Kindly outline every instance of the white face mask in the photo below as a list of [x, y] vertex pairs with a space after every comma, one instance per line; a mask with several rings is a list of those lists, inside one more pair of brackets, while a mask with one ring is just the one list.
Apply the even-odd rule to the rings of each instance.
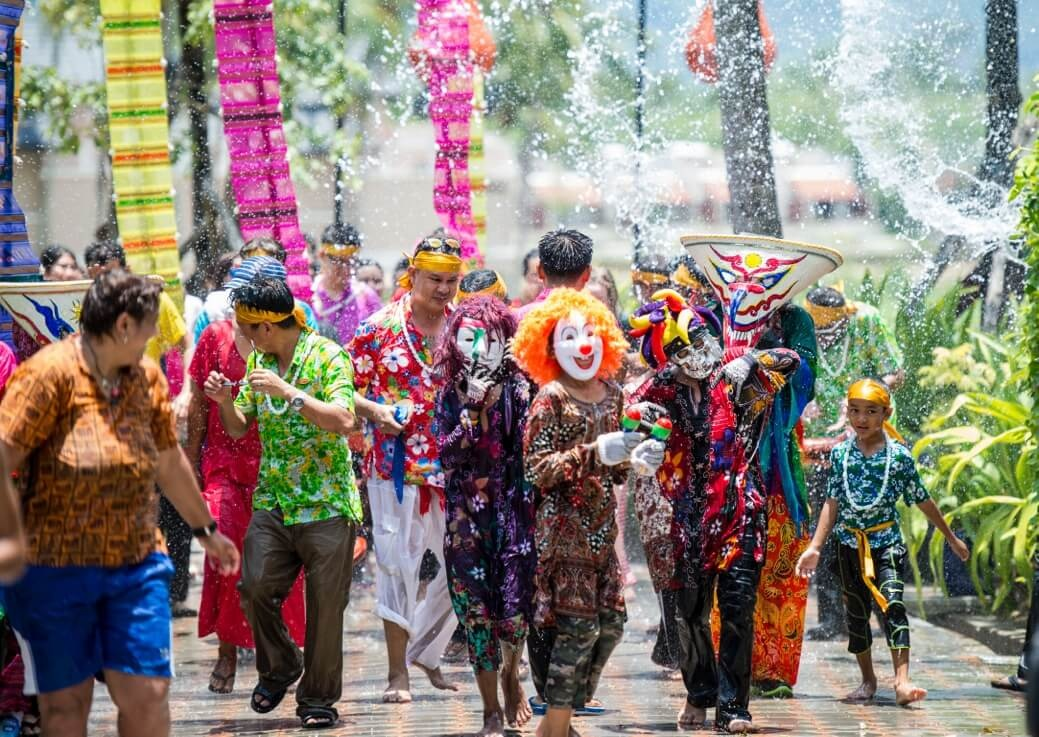
[[700, 380], [708, 377], [715, 368], [720, 364], [723, 354], [720, 344], [713, 336], [705, 335], [691, 338], [691, 344], [683, 348], [670, 359], [675, 366], [690, 378]]
[[462, 319], [455, 337], [456, 344], [470, 370], [479, 363], [493, 373], [501, 366], [505, 354], [505, 345], [500, 336], [496, 332], [490, 331], [484, 322], [478, 320]]
[[587, 381], [596, 376], [602, 363], [603, 355], [603, 345], [602, 338], [596, 334], [594, 326], [589, 324], [583, 314], [575, 310], [566, 318], [560, 319], [555, 326], [553, 338], [553, 345], [555, 357], [561, 368], [568, 376], [579, 381]]

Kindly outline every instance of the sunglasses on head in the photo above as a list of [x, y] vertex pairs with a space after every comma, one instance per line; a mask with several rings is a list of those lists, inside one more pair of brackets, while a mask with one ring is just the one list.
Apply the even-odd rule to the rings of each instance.
[[455, 256], [460, 256], [461, 252], [461, 247], [458, 241], [454, 239], [427, 238], [422, 241], [416, 249], [416, 255], [421, 252], [442, 253]]

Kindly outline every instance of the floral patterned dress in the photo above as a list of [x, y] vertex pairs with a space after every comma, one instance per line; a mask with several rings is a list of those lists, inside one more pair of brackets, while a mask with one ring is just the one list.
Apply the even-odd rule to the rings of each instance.
[[459, 421], [466, 405], [453, 385], [438, 393], [436, 422], [445, 487], [447, 526], [444, 549], [453, 608], [467, 634], [471, 662], [477, 670], [497, 670], [501, 661], [499, 643], [519, 648], [525, 638], [529, 622], [535, 563], [533, 489], [524, 483], [522, 446], [525, 419], [531, 401], [528, 380], [518, 373], [505, 379], [498, 400], [485, 410], [482, 420], [471, 424]]
[[614, 541], [617, 533], [613, 485], [624, 482], [629, 469], [627, 463], [608, 468], [598, 461], [595, 439], [601, 434], [618, 430], [623, 400], [620, 388], [611, 384], [605, 398], [596, 404], [576, 400], [556, 381], [542, 387], [531, 405], [524, 441], [525, 473], [527, 481], [536, 488], [539, 497], [536, 528], [537, 570], [534, 595], [534, 623], [541, 628], [555, 627], [557, 615], [588, 619], [598, 618], [601, 609], [625, 612], [619, 563], [614, 548]]

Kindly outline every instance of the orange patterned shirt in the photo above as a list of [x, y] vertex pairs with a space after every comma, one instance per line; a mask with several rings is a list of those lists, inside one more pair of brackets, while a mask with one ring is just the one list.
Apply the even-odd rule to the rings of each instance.
[[137, 563], [157, 549], [156, 520], [157, 511], [156, 474], [159, 453], [177, 444], [166, 382], [157, 364], [146, 358], [121, 376], [119, 400], [111, 403], [97, 386], [75, 336], [45, 347], [18, 368], [12, 376], [0, 407], [0, 441], [27, 452], [23, 505], [30, 563], [45, 566], [96, 566], [115, 567]]

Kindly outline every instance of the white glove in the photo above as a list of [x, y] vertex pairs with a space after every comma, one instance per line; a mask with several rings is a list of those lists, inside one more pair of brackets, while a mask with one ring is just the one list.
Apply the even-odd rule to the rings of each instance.
[[640, 443], [631, 453], [631, 462], [633, 470], [641, 476], [653, 476], [665, 460], [666, 443], [651, 438]]
[[622, 463], [628, 459], [633, 449], [647, 437], [643, 433], [637, 432], [616, 431], [598, 436], [596, 440], [597, 455], [599, 460], [603, 465], [612, 466]]
[[732, 384], [739, 385], [745, 382], [749, 376], [754, 364], [751, 359], [744, 357], [739, 357], [725, 364], [722, 369], [723, 374]]

